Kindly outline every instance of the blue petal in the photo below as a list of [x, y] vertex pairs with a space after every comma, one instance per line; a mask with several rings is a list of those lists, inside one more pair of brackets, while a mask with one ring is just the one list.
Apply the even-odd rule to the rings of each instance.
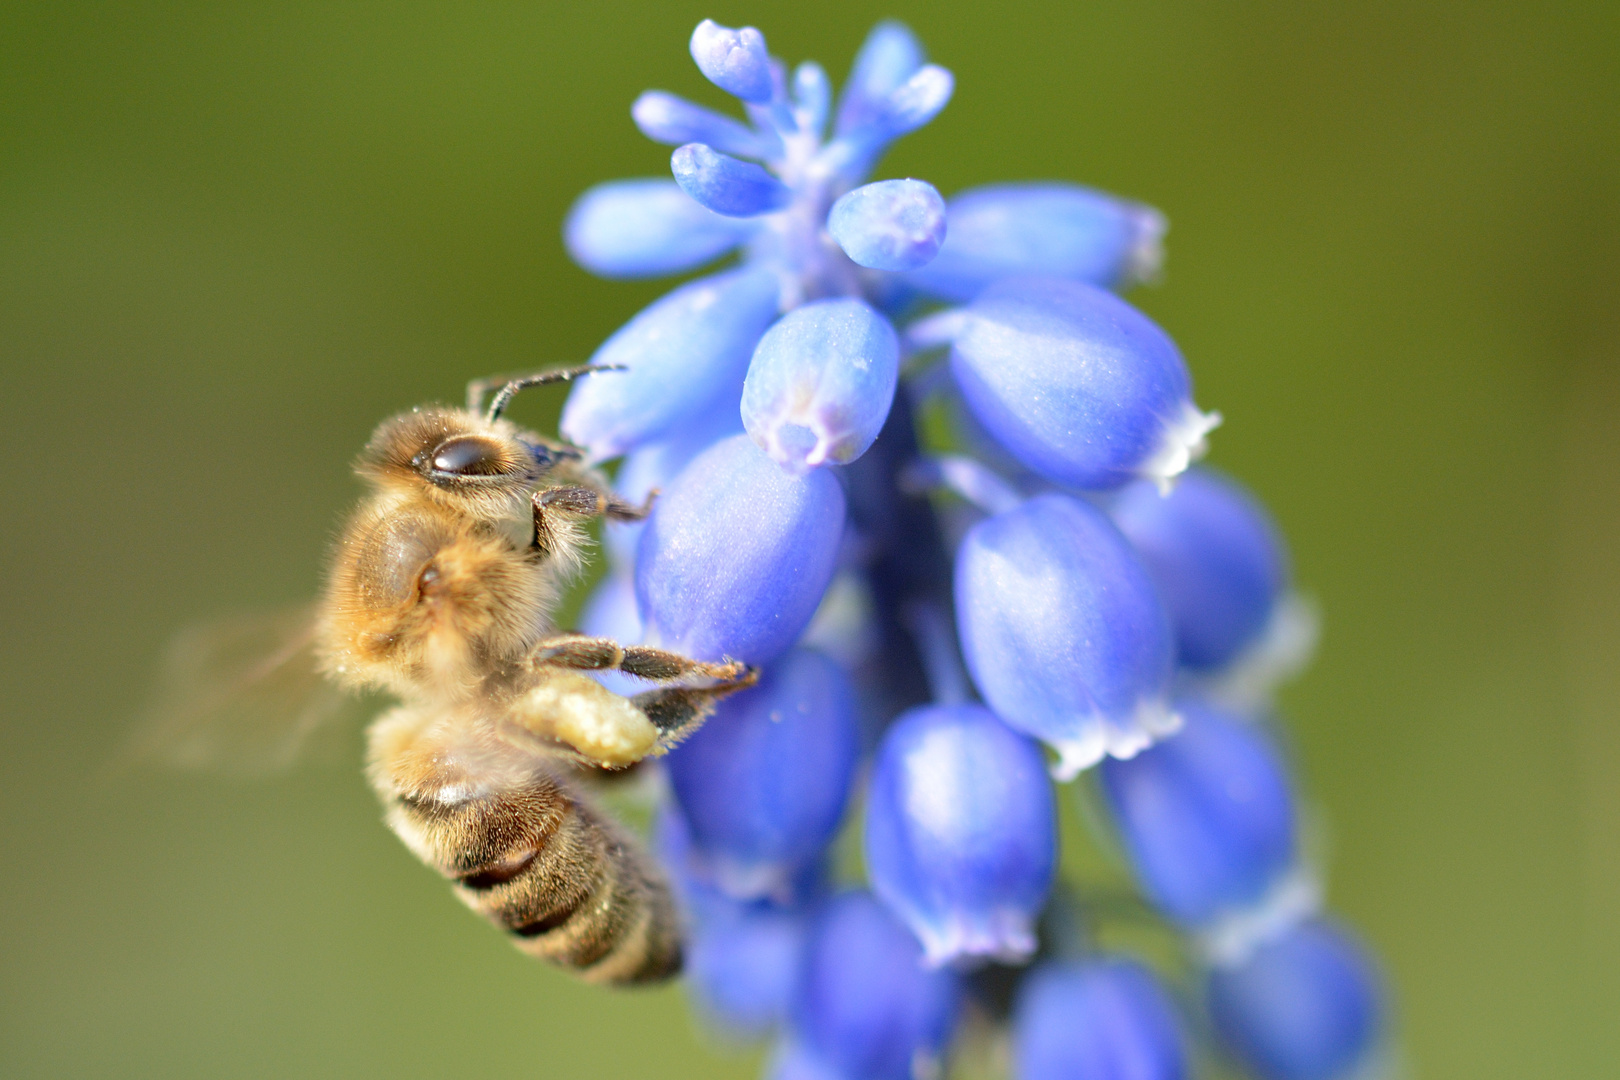
[[1296, 863], [1295, 809], [1284, 762], [1263, 731], [1201, 702], [1182, 703], [1183, 731], [1127, 761], [1107, 761], [1101, 770], [1102, 791], [1137, 879], [1148, 899], [1172, 918], [1188, 926], [1206, 926], [1222, 916], [1255, 906]]
[[935, 188], [922, 180], [906, 179], [875, 182], [846, 193], [834, 203], [828, 218], [828, 231], [855, 263], [869, 268], [890, 271], [912, 270], [924, 266], [935, 257], [946, 235], [945, 203]]
[[887, 98], [878, 122], [891, 138], [908, 133], [927, 124], [948, 104], [954, 89], [954, 77], [948, 69], [932, 64], [923, 66]]
[[820, 857], [839, 827], [860, 749], [853, 693], [839, 665], [812, 650], [797, 649], [767, 668], [759, 686], [722, 701], [713, 716], [667, 759], [667, 772], [691, 837], [694, 855], [707, 864], [717, 881], [730, 894], [744, 898], [780, 894]]
[[798, 113], [801, 127], [819, 138], [825, 126], [831, 98], [830, 82], [823, 68], [813, 61], [805, 61], [795, 69], [793, 84], [793, 100]]
[[1109, 754], [1127, 758], [1176, 726], [1165, 699], [1171, 671], [1171, 636], [1169, 622], [1145, 568], [1112, 523], [1094, 507], [1067, 496], [1048, 493], [977, 524], [963, 539], [956, 558], [955, 591], [961, 641], [966, 662], [985, 701], [1013, 728], [1044, 740], [1060, 753], [1058, 776], [1065, 780]]
[[759, 165], [724, 155], [701, 143], [691, 143], [677, 149], [672, 156], [671, 167], [676, 181], [684, 191], [700, 204], [721, 215], [744, 218], [781, 209], [792, 201], [792, 191]]
[[779, 155], [784, 151], [781, 141], [774, 131], [762, 133], [734, 119], [666, 92], [646, 91], [632, 105], [632, 116], [639, 129], [650, 139], [673, 146], [695, 143], [706, 144], [721, 152], [742, 157], [766, 158]]
[[924, 64], [924, 54], [920, 44], [906, 25], [896, 21], [885, 21], [874, 26], [858, 53], [840, 101], [835, 132], [840, 136], [870, 123], [883, 107], [891, 93], [907, 81]]
[[1209, 1013], [1222, 1042], [1261, 1080], [1342, 1080], [1367, 1061], [1379, 1038], [1383, 1012], [1379, 976], [1362, 947], [1339, 926], [1315, 919], [1264, 946], [1241, 966], [1212, 971], [1208, 984]]
[[774, 1027], [786, 1019], [799, 972], [799, 964], [806, 933], [806, 917], [800, 912], [752, 908], [726, 920], [699, 927], [692, 935], [686, 950], [686, 980], [702, 1012], [715, 1027], [735, 1037], [756, 1038], [768, 1035]]
[[906, 281], [935, 296], [959, 302], [970, 301], [987, 286], [1005, 278], [1038, 276], [1064, 278], [1106, 288], [1120, 288], [1154, 275], [1160, 260], [1159, 244], [1166, 227], [1163, 217], [1152, 208], [1075, 185], [1056, 183], [1019, 183], [986, 186], [959, 193], [948, 202], [949, 234], [936, 260], [925, 269], [909, 275]]
[[641, 538], [637, 561], [637, 593], [650, 641], [704, 660], [728, 656], [763, 665], [786, 651], [808, 624], [835, 569], [845, 514], [845, 498], [837, 481], [823, 469], [798, 478], [786, 474], [742, 435], [721, 441], [694, 460], [660, 498]]
[[[693, 458], [721, 439], [740, 432], [743, 427], [739, 410], [729, 402], [693, 417], [660, 440], [642, 445], [625, 457], [614, 480], [614, 491], [633, 503], [642, 503], [654, 492], [664, 490]], [[644, 521], [608, 521], [604, 527], [603, 539], [615, 567], [632, 569]]]
[[1147, 482], [1125, 489], [1109, 511], [1147, 564], [1169, 609], [1176, 634], [1179, 663], [1196, 671], [1211, 671], [1225, 666], [1260, 638], [1285, 587], [1288, 578], [1286, 550], [1274, 524], [1260, 503], [1235, 481], [1204, 467], [1188, 471], [1167, 497]]
[[592, 272], [610, 278], [650, 277], [683, 272], [709, 261], [734, 248], [753, 231], [751, 224], [718, 215], [696, 203], [671, 180], [651, 178], [606, 182], [589, 189], [574, 204], [564, 226], [565, 245], [576, 262]]
[[927, 970], [921, 965], [922, 952], [911, 933], [866, 892], [845, 893], [828, 904], [812, 932], [793, 1012], [795, 1036], [811, 1054], [852, 1080], [914, 1080], [913, 1067], [939, 1060], [951, 1036], [958, 1000], [958, 979], [949, 969]]
[[1016, 1001], [1013, 1040], [1014, 1075], [1021, 1080], [1184, 1080], [1190, 1073], [1181, 1027], [1173, 1002], [1148, 969], [1134, 960], [1109, 956], [1072, 964], [1049, 964], [1037, 969], [1021, 987]]
[[846, 464], [862, 455], [875, 439], [889, 413], [898, 379], [899, 355], [898, 339], [889, 321], [860, 299], [835, 299], [804, 304], [785, 315], [760, 339], [747, 373], [741, 405], [743, 423], [755, 442], [783, 467], [798, 474], [827, 463]]
[[773, 273], [745, 268], [717, 274], [682, 285], [645, 309], [607, 340], [590, 359], [593, 364], [624, 365], [628, 371], [605, 373], [575, 383], [562, 415], [561, 432], [576, 444], [587, 447], [596, 460], [614, 457], [739, 401], [743, 377], [757, 340], [777, 315], [780, 281]]
[[771, 101], [774, 85], [768, 52], [763, 35], [753, 27], [734, 29], [718, 25], [713, 20], [705, 19], [695, 29], [690, 41], [691, 55], [704, 76], [723, 90], [745, 101], [762, 104]]
[[1056, 865], [1055, 809], [1043, 755], [1032, 742], [1011, 730], [982, 706], [928, 706], [904, 713], [884, 736], [874, 765], [867, 804], [865, 838], [868, 871], [875, 893], [909, 925], [924, 945], [927, 962], [935, 966], [958, 959], [991, 957], [1014, 963], [1028, 958], [1036, 948], [1033, 924], [1045, 900]]
[[766, 1066], [765, 1074], [766, 1080], [859, 1080], [848, 1075], [822, 1060], [795, 1039], [788, 1038], [780, 1040], [771, 1054]]
[[1144, 315], [1111, 293], [1080, 283], [1048, 278], [1011, 279], [991, 286], [970, 305], [951, 352], [952, 370], [968, 406], [984, 427], [1025, 465], [1055, 483], [1089, 489], [1115, 488], [1139, 477], [1164, 481], [1180, 473], [1204, 447], [1203, 437], [1219, 418], [1200, 413], [1192, 403], [1190, 377], [1173, 341]]

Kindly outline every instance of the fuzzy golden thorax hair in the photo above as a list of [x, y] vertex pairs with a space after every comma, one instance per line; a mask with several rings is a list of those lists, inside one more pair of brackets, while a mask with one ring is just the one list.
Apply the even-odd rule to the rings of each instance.
[[520, 659], [550, 628], [548, 617], [573, 560], [541, 557], [515, 540], [501, 525], [469, 519], [427, 502], [381, 498], [358, 510], [339, 541], [323, 602], [323, 666], [338, 679], [352, 685], [388, 688], [407, 700], [460, 698], [473, 692], [485, 678]]

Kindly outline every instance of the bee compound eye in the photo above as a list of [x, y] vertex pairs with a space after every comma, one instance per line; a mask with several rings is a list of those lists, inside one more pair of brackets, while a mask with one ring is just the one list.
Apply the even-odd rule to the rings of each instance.
[[457, 436], [444, 441], [434, 450], [430, 464], [434, 472], [459, 476], [494, 476], [509, 472], [509, 462], [501, 446], [489, 439], [473, 436]]

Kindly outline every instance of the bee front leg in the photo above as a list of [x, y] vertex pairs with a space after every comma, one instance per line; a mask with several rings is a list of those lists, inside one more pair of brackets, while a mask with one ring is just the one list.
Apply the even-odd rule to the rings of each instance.
[[658, 492], [653, 490], [640, 505], [631, 503], [611, 491], [602, 491], [593, 487], [572, 485], [547, 488], [537, 492], [531, 498], [534, 529], [532, 547], [545, 554], [555, 549], [557, 528], [552, 524], [552, 515], [565, 514], [575, 517], [603, 517], [617, 521], [639, 521], [649, 515]]

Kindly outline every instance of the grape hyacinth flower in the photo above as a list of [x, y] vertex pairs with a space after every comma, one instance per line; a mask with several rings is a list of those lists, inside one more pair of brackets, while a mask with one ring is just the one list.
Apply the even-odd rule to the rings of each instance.
[[[951, 99], [955, 81], [898, 22], [873, 29], [838, 94], [819, 64], [785, 65], [758, 29], [702, 22], [688, 43], [699, 73], [738, 103], [730, 114], [652, 89], [630, 107], [637, 128], [672, 149], [669, 177], [609, 181], [581, 195], [563, 228], [566, 247], [584, 268], [616, 279], [695, 273], [611, 334], [591, 359], [621, 371], [573, 384], [560, 428], [631, 499], [654, 498], [647, 520], [606, 526], [610, 570], [583, 611], [586, 630], [760, 667], [760, 685], [731, 698], [661, 765], [668, 782], [657, 847], [684, 911], [689, 983], [701, 1014], [734, 1037], [775, 1039], [768, 1072], [776, 1080], [921, 1080], [942, 1075], [962, 1028], [1008, 1032], [1018, 1079], [1181, 1080], [1204, 1031], [1258, 1080], [1329, 1080], [1380, 1045], [1380, 990], [1358, 946], [1322, 919], [1315, 880], [1299, 855], [1296, 791], [1264, 710], [1294, 605], [1281, 536], [1256, 500], [1219, 473], [1190, 468], [1220, 417], [1196, 405], [1187, 364], [1169, 335], [1119, 293], [1156, 275], [1166, 220], [1154, 209], [1070, 183], [995, 183], [945, 197], [922, 178], [872, 176], [890, 143], [930, 123]], [[1099, 765], [1096, 788], [1145, 902], [1128, 909], [1168, 930], [1182, 960], [1161, 971], [1054, 930], [1055, 895], [1077, 895], [1088, 925], [1121, 909], [1087, 900], [1092, 884], [1058, 881], [1060, 812], [1052, 785]], [[1218, 691], [1260, 686], [1235, 713]], [[645, 684], [607, 673], [609, 686], [632, 694]]]
[[1021, 988], [1014, 1015], [1015, 1075], [1021, 1080], [1183, 1080], [1190, 1075], [1180, 1020], [1173, 1002], [1147, 967], [1128, 958], [1101, 956], [1080, 962], [1046, 964], [1034, 971]]

